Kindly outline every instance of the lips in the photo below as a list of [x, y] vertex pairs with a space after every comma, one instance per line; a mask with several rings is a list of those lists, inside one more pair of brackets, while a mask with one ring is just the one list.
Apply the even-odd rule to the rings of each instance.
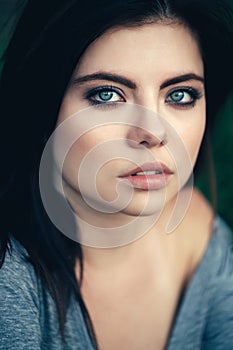
[[154, 163], [146, 163], [141, 166], [134, 169], [121, 177], [131, 176], [132, 175], [134, 176], [139, 175], [139, 176], [143, 174], [144, 176], [147, 172], [148, 174], [149, 175], [153, 175], [153, 173], [173, 174], [171, 173], [173, 173], [167, 166], [162, 163], [156, 162], [152, 162]]
[[158, 190], [165, 187], [168, 183], [169, 180], [173, 173], [167, 166], [162, 163], [156, 162], [151, 163], [146, 163], [139, 167], [138, 167], [123, 175], [120, 178], [127, 181], [135, 188], [145, 190]]

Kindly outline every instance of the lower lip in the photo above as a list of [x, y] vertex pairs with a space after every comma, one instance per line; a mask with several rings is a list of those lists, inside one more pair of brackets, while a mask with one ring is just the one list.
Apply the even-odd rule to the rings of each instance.
[[133, 187], [137, 189], [148, 190], [158, 190], [163, 188], [166, 187], [172, 174], [167, 174], [163, 173], [165, 174], [146, 175], [130, 176], [121, 177], [121, 179], [125, 180], [130, 183]]

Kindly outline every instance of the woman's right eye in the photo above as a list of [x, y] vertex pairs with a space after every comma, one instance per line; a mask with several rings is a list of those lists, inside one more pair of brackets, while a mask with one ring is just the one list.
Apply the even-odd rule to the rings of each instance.
[[122, 95], [124, 94], [119, 90], [119, 89], [107, 86], [103, 87], [99, 87], [89, 90], [85, 95], [85, 99], [90, 103], [93, 105], [107, 104], [114, 105], [117, 103], [122, 102], [126, 102]]

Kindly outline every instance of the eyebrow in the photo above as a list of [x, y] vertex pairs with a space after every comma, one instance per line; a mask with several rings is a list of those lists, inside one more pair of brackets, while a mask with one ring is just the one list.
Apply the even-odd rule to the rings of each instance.
[[[95, 80], [104, 80], [118, 83], [124, 85], [129, 88], [132, 89], [136, 89], [137, 86], [136, 83], [129, 79], [125, 77], [115, 74], [113, 74], [105, 72], [97, 72], [99, 73], [95, 73], [75, 78], [71, 82], [76, 85], [87, 82]], [[201, 82], [204, 83], [204, 79], [203, 77], [193, 73], [189, 73], [189, 74], [180, 75], [167, 80], [160, 85], [160, 89], [163, 89], [171, 85], [175, 85], [175, 84], [191, 80], [196, 80]]]
[[193, 73], [189, 73], [191, 74], [186, 74], [179, 76], [175, 77], [171, 79], [166, 80], [160, 87], [160, 89], [163, 89], [171, 85], [175, 85], [175, 84], [191, 80], [196, 80], [202, 82], [204, 85], [204, 79], [203, 77]]
[[122, 84], [131, 89], [136, 89], [136, 84], [132, 81], [122, 76], [117, 75], [109, 73], [101, 72], [97, 73], [96, 73], [79, 77], [74, 79], [72, 82], [74, 84], [78, 84], [95, 80], [105, 80], [114, 82]]

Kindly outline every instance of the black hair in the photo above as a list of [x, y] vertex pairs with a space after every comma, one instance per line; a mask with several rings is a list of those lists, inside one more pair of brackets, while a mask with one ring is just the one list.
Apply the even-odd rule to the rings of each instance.
[[[43, 207], [40, 195], [38, 179], [40, 158], [47, 140], [54, 129], [60, 106], [69, 81], [78, 61], [89, 44], [111, 27], [124, 25], [129, 26], [161, 21], [165, 21], [168, 25], [177, 22], [188, 26], [198, 40], [204, 63], [207, 98], [207, 112], [210, 123], [232, 88], [231, 66], [233, 61], [232, 18], [230, 9], [225, 2], [216, 0], [123, 0], [112, 1], [102, 0], [95, 1], [79, 0], [28, 0], [4, 57], [4, 66], [0, 82], [1, 137], [0, 143], [2, 167], [0, 182], [0, 207], [1, 211], [0, 234], [0, 266], [3, 264], [6, 250], [10, 249], [9, 238], [10, 232], [25, 247], [29, 255], [28, 259], [33, 265], [37, 274], [54, 298], [58, 312], [60, 329], [64, 341], [64, 324], [71, 293], [75, 295], [80, 305], [93, 344], [97, 345], [94, 329], [80, 292], [80, 284], [77, 280], [74, 269], [76, 260], [79, 259], [82, 273], [82, 247], [63, 235], [50, 221]], [[220, 88], [216, 89], [216, 81]]]

